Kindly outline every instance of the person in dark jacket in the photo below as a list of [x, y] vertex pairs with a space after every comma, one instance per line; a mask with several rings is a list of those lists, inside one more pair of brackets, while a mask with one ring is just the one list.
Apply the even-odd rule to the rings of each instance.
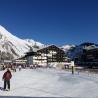
[[3, 75], [4, 85], [4, 90], [6, 90], [6, 85], [8, 88], [9, 91], [10, 89], [10, 80], [12, 77], [11, 71], [8, 69], [7, 70]]

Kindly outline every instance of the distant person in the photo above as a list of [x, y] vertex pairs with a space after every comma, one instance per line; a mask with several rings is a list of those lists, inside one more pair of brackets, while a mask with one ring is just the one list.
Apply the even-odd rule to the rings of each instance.
[[5, 70], [5, 66], [3, 64], [2, 69], [3, 70]]
[[16, 66], [13, 66], [13, 71], [16, 72]]
[[20, 72], [22, 68], [20, 64], [19, 69]]
[[6, 85], [8, 88], [9, 91], [10, 89], [10, 80], [12, 77], [11, 71], [8, 69], [7, 70], [3, 75], [2, 79], [4, 80], [4, 90], [6, 90]]

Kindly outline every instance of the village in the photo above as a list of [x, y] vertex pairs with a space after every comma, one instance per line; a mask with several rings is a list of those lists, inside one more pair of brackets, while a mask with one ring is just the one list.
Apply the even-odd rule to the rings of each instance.
[[91, 71], [96, 73], [97, 71], [97, 66], [98, 62], [97, 61], [98, 57], [97, 53], [98, 55], [98, 49], [96, 48], [92, 49], [92, 48], [88, 50], [83, 50], [83, 53], [80, 55], [79, 55], [73, 59], [72, 59], [65, 55], [65, 52], [60, 48], [54, 45], [51, 45], [47, 46], [41, 49], [36, 49], [36, 51], [34, 51], [32, 50], [24, 54], [26, 55], [22, 57], [17, 59], [11, 60], [3, 60], [0, 67], [0, 70], [4, 70], [6, 68], [10, 68], [15, 71], [16, 69], [17, 68], [21, 66], [21, 68], [28, 68], [28, 67], [32, 69], [39, 68], [58, 68], [64, 70], [71, 70], [73, 74], [73, 71], [81, 71], [79, 70], [83, 71], [88, 70], [90, 73]]
[[1, 70], [8, 67], [8, 68], [12, 68], [10, 69], [14, 70], [20, 66], [23, 68], [29, 67], [33, 69], [34, 68], [41, 67], [45, 68], [49, 67], [50, 68], [54, 68], [58, 67], [59, 68], [64, 69], [68, 67], [68, 68], [71, 67], [71, 60], [67, 57], [65, 55], [64, 51], [56, 46], [55, 45], [51, 45], [49, 46], [48, 46], [44, 48], [37, 50], [36, 52], [34, 51], [27, 52], [25, 56], [21, 58], [14, 60], [3, 60], [0, 67], [1, 67]]

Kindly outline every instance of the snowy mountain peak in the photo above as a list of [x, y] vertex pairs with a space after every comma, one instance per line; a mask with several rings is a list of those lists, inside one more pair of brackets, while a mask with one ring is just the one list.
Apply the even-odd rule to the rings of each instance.
[[25, 39], [26, 41], [30, 43], [34, 46], [34, 45], [41, 46], [41, 47], [45, 45], [39, 42], [35, 42], [34, 40], [30, 39]]
[[62, 48], [69, 49], [72, 47], [75, 47], [75, 45], [65, 45], [63, 46], [62, 47]]
[[35, 50], [35, 47], [34, 47], [36, 43], [36, 46], [38, 46], [38, 48], [42, 46], [42, 45], [44, 45], [39, 42], [33, 41], [35, 40], [29, 40], [31, 41], [21, 39], [13, 35], [9, 32], [2, 26], [0, 24], [0, 50], [1, 58], [4, 59], [9, 59], [9, 55], [11, 59], [14, 59], [22, 56], [26, 54], [25, 53], [29, 51], [30, 48], [34, 48]]
[[12, 34], [7, 31], [4, 27], [0, 25], [0, 34], [4, 35], [5, 36], [11, 36]]
[[66, 52], [64, 53], [68, 52], [71, 48], [75, 47], [75, 45], [63, 45], [61, 48]]

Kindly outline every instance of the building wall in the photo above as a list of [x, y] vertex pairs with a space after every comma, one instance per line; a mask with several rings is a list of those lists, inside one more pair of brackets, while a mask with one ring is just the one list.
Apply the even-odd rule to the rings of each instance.
[[33, 56], [28, 56], [27, 59], [27, 65], [32, 65], [33, 63]]
[[44, 66], [46, 66], [50, 64], [55, 64], [60, 63], [65, 61], [65, 55], [64, 51], [53, 45], [39, 50], [34, 54], [36, 55], [30, 56], [28, 56], [28, 63], [29, 65], [34, 64], [38, 64]]

